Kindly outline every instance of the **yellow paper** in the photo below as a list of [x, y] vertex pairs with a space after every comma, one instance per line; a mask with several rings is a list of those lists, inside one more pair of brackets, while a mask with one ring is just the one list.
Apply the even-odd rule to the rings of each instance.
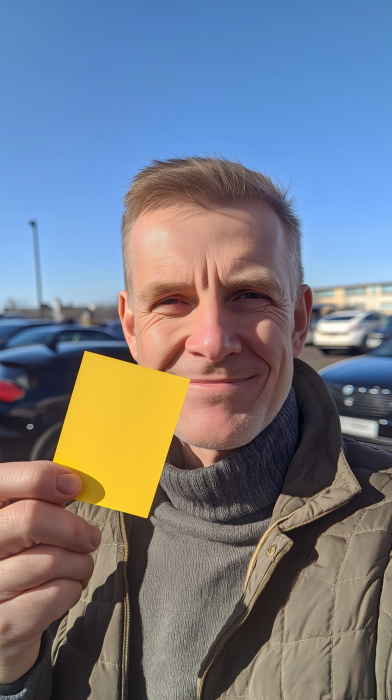
[[189, 383], [187, 379], [85, 351], [53, 461], [67, 466], [79, 473], [84, 487], [76, 499], [144, 517], [148, 516]]

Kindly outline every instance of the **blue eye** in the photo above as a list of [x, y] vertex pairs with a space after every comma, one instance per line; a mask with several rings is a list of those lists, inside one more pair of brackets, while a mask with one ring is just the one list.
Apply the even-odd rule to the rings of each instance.
[[259, 298], [261, 297], [261, 295], [257, 293], [252, 293], [248, 292], [250, 293], [244, 293], [244, 297], [248, 299]]

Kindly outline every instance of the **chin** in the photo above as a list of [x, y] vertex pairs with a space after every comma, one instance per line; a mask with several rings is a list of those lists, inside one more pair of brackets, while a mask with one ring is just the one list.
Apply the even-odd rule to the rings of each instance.
[[232, 412], [229, 406], [218, 406], [206, 408], [199, 408], [193, 405], [184, 406], [175, 430], [175, 435], [183, 442], [198, 448], [223, 451], [237, 449], [249, 443], [272, 422], [284, 403], [290, 390], [291, 382], [281, 391], [275, 391], [273, 397], [268, 401], [267, 397], [250, 411]]
[[190, 445], [200, 448], [220, 451], [237, 449], [252, 441], [270, 422], [265, 423], [265, 416], [244, 415], [240, 418], [237, 416], [229, 421], [208, 421], [198, 420], [188, 421], [180, 419], [176, 428], [175, 435], [182, 441]]

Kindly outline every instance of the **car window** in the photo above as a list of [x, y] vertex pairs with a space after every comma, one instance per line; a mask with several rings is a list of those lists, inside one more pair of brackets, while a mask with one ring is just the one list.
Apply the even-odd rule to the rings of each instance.
[[37, 344], [46, 344], [50, 341], [53, 336], [53, 332], [46, 327], [41, 327], [39, 328], [28, 328], [20, 331], [7, 342], [7, 348], [17, 347], [21, 346]]
[[0, 324], [0, 338], [7, 338], [18, 332], [20, 328], [25, 328], [25, 324], [24, 324], [20, 326], [19, 327], [14, 324], [12, 325], [6, 325]]
[[100, 331], [91, 331], [90, 334], [87, 339], [104, 341], [105, 340], [109, 340], [113, 339], [111, 335], [107, 333]]
[[60, 332], [56, 338], [57, 342], [79, 342], [83, 341], [104, 340], [110, 340], [111, 336], [101, 331], [90, 329], [84, 329], [80, 330], [75, 329], [73, 330], [68, 330]]
[[380, 320], [380, 318], [379, 314], [373, 313], [369, 314], [362, 320], [367, 321], [376, 321]]
[[351, 320], [357, 316], [353, 313], [352, 315], [336, 316], [332, 315], [328, 315], [321, 319], [323, 323], [324, 322], [328, 322], [347, 321]]
[[60, 332], [56, 335], [56, 342], [76, 342], [80, 339], [78, 331], [74, 330], [68, 330]]

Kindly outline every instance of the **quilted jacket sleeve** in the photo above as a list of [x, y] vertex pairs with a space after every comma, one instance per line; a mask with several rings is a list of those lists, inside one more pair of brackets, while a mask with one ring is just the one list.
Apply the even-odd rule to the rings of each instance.
[[49, 632], [45, 632], [42, 639], [40, 654], [34, 666], [21, 678], [16, 682], [6, 685], [0, 684], [0, 700], [50, 700], [52, 685], [51, 649], [52, 641], [51, 636]]
[[377, 645], [376, 648], [376, 668], [377, 698], [383, 699], [392, 697], [392, 559], [390, 558], [389, 563], [384, 574], [383, 585], [381, 593], [379, 613]]

